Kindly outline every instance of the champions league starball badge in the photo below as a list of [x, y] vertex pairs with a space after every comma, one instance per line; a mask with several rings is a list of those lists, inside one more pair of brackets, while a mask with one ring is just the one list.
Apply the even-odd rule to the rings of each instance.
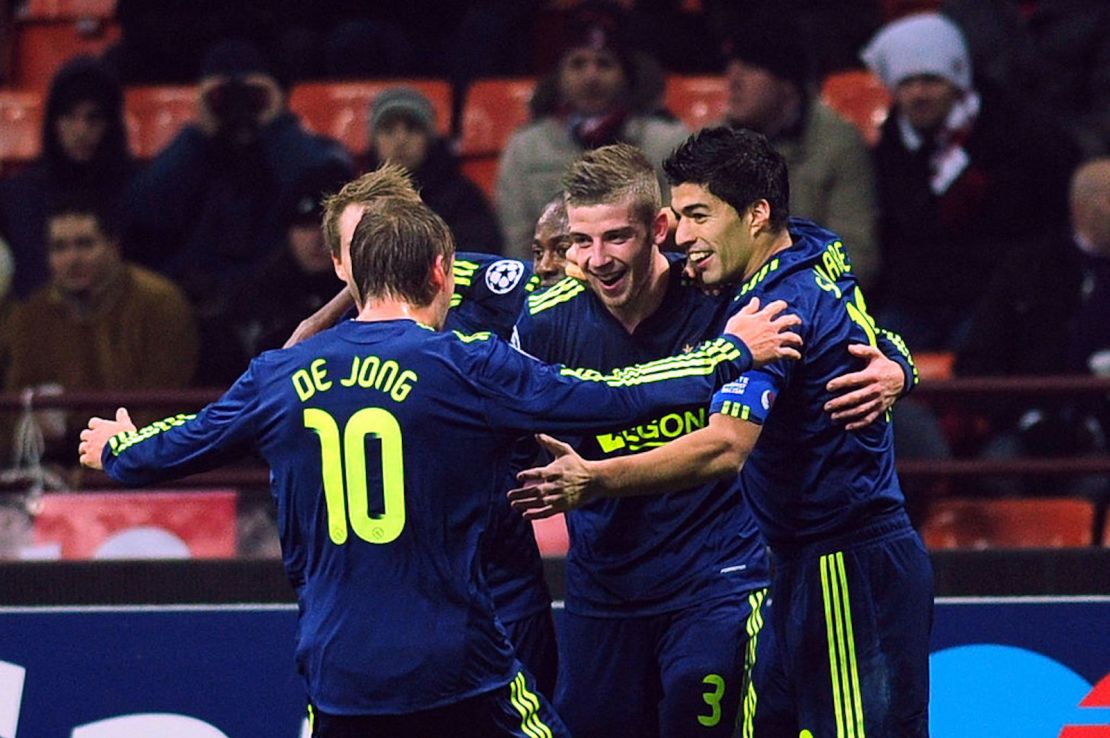
[[504, 294], [512, 290], [519, 282], [524, 272], [524, 264], [518, 261], [505, 259], [495, 262], [489, 266], [485, 272], [485, 282], [488, 289], [495, 294]]

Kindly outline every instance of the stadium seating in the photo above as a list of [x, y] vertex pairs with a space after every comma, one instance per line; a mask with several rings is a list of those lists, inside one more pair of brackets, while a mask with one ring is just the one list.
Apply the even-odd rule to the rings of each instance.
[[292, 111], [300, 116], [306, 127], [316, 132], [337, 139], [355, 156], [365, 156], [369, 149], [368, 126], [371, 104], [379, 93], [391, 87], [403, 85], [416, 89], [429, 98], [436, 112], [438, 130], [443, 135], [450, 135], [452, 108], [452, 91], [449, 83], [441, 80], [420, 80], [394, 79], [344, 82], [313, 82], [294, 85], [288, 103]]
[[879, 129], [886, 118], [890, 105], [890, 96], [886, 89], [875, 75], [865, 70], [848, 70], [829, 74], [821, 86], [821, 97], [826, 104], [856, 126], [868, 144], [874, 146], [879, 138]]
[[151, 159], [162, 150], [185, 124], [193, 120], [196, 114], [196, 87], [189, 85], [163, 85], [126, 88], [125, 93], [125, 121], [133, 154], [142, 159]]
[[952, 379], [955, 354], [948, 352], [924, 352], [919, 354], [914, 354], [914, 361], [918, 369], [920, 378], [928, 381]]
[[1061, 548], [1093, 545], [1094, 506], [1089, 500], [1068, 498], [1022, 498], [1018, 499], [945, 499], [934, 502], [920, 531], [929, 549], [1044, 548]]
[[6, 169], [12, 164], [19, 165], [26, 164], [37, 156], [40, 150], [42, 122], [44, 113], [44, 99], [40, 93], [32, 91], [22, 91], [0, 90], [0, 161]]
[[727, 108], [728, 86], [725, 76], [690, 76], [668, 75], [665, 85], [665, 106], [693, 132], [723, 119]]
[[12, 77], [16, 87], [46, 91], [55, 72], [69, 58], [82, 54], [100, 55], [120, 38], [121, 30], [112, 17], [115, 5], [114, 0], [29, 0], [23, 11], [18, 14], [13, 29]]
[[489, 199], [493, 197], [499, 157], [513, 131], [530, 120], [531, 115], [529, 105], [536, 83], [534, 77], [521, 78], [487, 79], [475, 81], [467, 91], [462, 113], [459, 147], [463, 173], [482, 188]]

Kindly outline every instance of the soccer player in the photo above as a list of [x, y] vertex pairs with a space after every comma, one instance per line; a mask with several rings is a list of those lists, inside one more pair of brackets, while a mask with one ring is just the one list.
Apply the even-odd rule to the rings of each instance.
[[532, 243], [533, 271], [540, 279], [542, 287], [548, 287], [556, 283], [566, 275], [566, 254], [569, 247], [568, 224], [564, 199], [561, 193], [545, 206], [535, 226]]
[[[731, 735], [739, 706], [745, 663], [753, 658], [768, 574], [763, 545], [735, 477], [688, 485], [662, 498], [599, 500], [567, 514], [570, 543], [566, 567], [566, 610], [560, 635], [563, 656], [556, 693], [556, 707], [576, 737], [625, 734], [641, 736]], [[543, 360], [607, 371], [631, 363], [656, 359], [686, 350], [715, 334], [732, 306], [731, 295], [712, 296], [683, 276], [684, 258], [659, 251], [668, 227], [652, 165], [636, 147], [612, 144], [581, 155], [564, 177], [570, 233], [586, 282], [568, 279], [530, 297], [517, 327], [521, 348]], [[575, 449], [590, 460], [624, 456], [658, 446], [708, 424], [708, 406], [696, 402], [673, 406], [646, 423], [574, 440]], [[873, 359], [886, 365], [887, 402], [893, 402], [906, 379], [902, 369], [875, 349]]]
[[706, 343], [690, 354], [605, 375], [542, 365], [489, 334], [441, 333], [453, 290], [453, 242], [447, 225], [421, 202], [388, 197], [362, 212], [349, 249], [333, 255], [336, 271], [357, 300], [359, 316], [290, 349], [261, 354], [223, 397], [194, 415], [180, 415], [136, 431], [122, 407], [114, 420], [94, 418], [82, 435], [80, 460], [125, 484], [147, 484], [201, 471], [254, 444], [270, 466], [285, 567], [299, 598], [297, 661], [306, 686], [316, 738], [430, 735], [448, 730], [452, 735], [537, 737], [569, 734], [516, 660], [499, 624], [479, 570], [478, 547], [514, 441], [521, 432], [543, 427], [567, 430], [633, 420], [658, 409], [699, 396], [752, 365], [796, 354], [800, 338], [786, 329], [798, 322], [793, 316], [775, 317], [785, 303], [749, 307], [728, 325], [733, 334]]
[[714, 397], [709, 425], [642, 454], [586, 461], [568, 445], [545, 438], [544, 443], [559, 457], [549, 466], [521, 474], [524, 487], [510, 493], [516, 505], [534, 518], [612, 497], [661, 493], [737, 476], [772, 553], [771, 622], [777, 647], [770, 662], [757, 663], [748, 715], [758, 736], [927, 736], [928, 644], [932, 613], [932, 572], [925, 549], [909, 523], [895, 472], [891, 429], [886, 414], [851, 431], [838, 425], [826, 412], [829, 380], [853, 366], [846, 347], [858, 343], [874, 345], [878, 334], [836, 236], [810, 222], [787, 218], [788, 186], [785, 163], [761, 135], [744, 130], [708, 129], [688, 139], [664, 164], [672, 186], [672, 207], [679, 220], [675, 240], [685, 248], [690, 268], [707, 285], [739, 284], [734, 307], [751, 297], [787, 300], [803, 320], [804, 351], [801, 362], [775, 363], [727, 385]]
[[[541, 692], [550, 696], [554, 690], [558, 658], [550, 594], [532, 525], [509, 507], [508, 500], [500, 496], [483, 543], [481, 559], [496, 611], [520, 662], [534, 677]], [[453, 262], [455, 286], [446, 320], [446, 328], [467, 333], [487, 331], [509, 340], [526, 295], [538, 287], [538, 280], [524, 263], [487, 254], [459, 252]], [[325, 203], [324, 238], [334, 254], [349, 249], [354, 230], [366, 209], [387, 196], [418, 202], [420, 197], [404, 168], [387, 164], [348, 183]], [[353, 312], [353, 300], [346, 289], [301, 326], [286, 347], [335, 323], [344, 312]], [[532, 459], [528, 456], [506, 471], [502, 490], [512, 488], [516, 472]]]

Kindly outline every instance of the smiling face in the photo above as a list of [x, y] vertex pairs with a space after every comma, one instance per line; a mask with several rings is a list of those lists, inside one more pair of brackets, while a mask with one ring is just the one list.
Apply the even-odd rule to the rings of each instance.
[[586, 276], [588, 285], [610, 311], [635, 311], [642, 303], [649, 300], [649, 290], [653, 276], [653, 262], [657, 253], [657, 230], [654, 223], [650, 226], [635, 218], [631, 199], [615, 203], [567, 206], [571, 244], [575, 246], [578, 266]]
[[678, 219], [675, 239], [678, 246], [687, 252], [688, 268], [700, 281], [709, 286], [738, 281], [744, 275], [756, 246], [750, 209], [741, 215], [730, 205], [714, 195], [702, 184], [683, 183], [672, 187], [671, 207]]

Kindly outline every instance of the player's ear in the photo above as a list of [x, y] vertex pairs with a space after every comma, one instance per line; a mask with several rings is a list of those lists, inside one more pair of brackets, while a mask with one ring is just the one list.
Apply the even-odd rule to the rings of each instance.
[[753, 236], [761, 232], [769, 229], [771, 220], [771, 207], [769, 202], [765, 199], [759, 199], [750, 206], [751, 220], [751, 224]]
[[432, 285], [436, 288], [437, 292], [442, 292], [448, 289], [449, 276], [452, 272], [452, 260], [441, 253], [436, 258], [429, 275], [429, 279]]
[[652, 224], [652, 242], [656, 245], [661, 245], [665, 243], [669, 237], [673, 240], [673, 234], [674, 230], [677, 226], [677, 221], [672, 222], [673, 216], [669, 208], [661, 208], [656, 214]]
[[348, 276], [346, 268], [340, 258], [335, 253], [331, 253], [331, 258], [336, 276], [346, 284], [348, 281]]

